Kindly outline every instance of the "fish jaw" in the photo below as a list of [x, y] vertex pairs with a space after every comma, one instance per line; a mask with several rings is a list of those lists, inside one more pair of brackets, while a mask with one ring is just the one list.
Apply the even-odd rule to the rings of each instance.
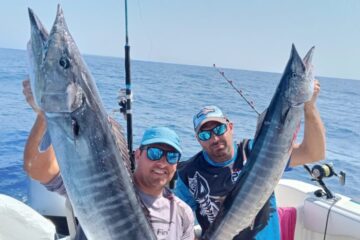
[[314, 76], [314, 67], [312, 63], [312, 59], [314, 54], [315, 46], [312, 46], [306, 55], [303, 60], [304, 63], [306, 68], [306, 73], [305, 71], [307, 82], [308, 80], [308, 86], [307, 90], [305, 87], [305, 90], [308, 95], [306, 99], [309, 100], [310, 100], [314, 92], [315, 77]]
[[41, 93], [45, 86], [41, 85], [42, 81], [36, 81], [39, 77], [40, 72], [40, 68], [43, 61], [43, 57], [46, 47], [47, 40], [49, 35], [48, 32], [32, 9], [28, 7], [28, 11], [30, 23], [30, 29], [31, 35], [30, 39], [27, 44], [27, 48], [29, 68], [29, 76], [32, 90], [34, 91], [34, 96], [35, 102], [39, 105], [40, 101], [40, 97]]
[[304, 103], [310, 100], [313, 93], [314, 81], [312, 61], [313, 51], [314, 53], [314, 47], [311, 48], [304, 58], [304, 60], [301, 59], [294, 45], [292, 45], [291, 55], [289, 60], [288, 65], [283, 76], [283, 80], [288, 82], [282, 85], [289, 89], [283, 90], [286, 99], [289, 104], [289, 106], [294, 107], [298, 106], [302, 108]]
[[47, 113], [69, 113], [74, 111], [80, 107], [85, 99], [84, 91], [79, 83], [78, 76], [80, 67], [77, 63], [79, 54], [75, 43], [71, 36], [67, 27], [61, 7], [58, 6], [57, 15], [53, 26], [50, 33], [45, 41], [43, 32], [36, 29], [41, 29], [38, 18], [34, 15], [32, 11], [29, 11], [32, 28], [31, 35], [29, 57], [34, 70], [34, 77], [35, 95], [36, 101], [41, 109]]

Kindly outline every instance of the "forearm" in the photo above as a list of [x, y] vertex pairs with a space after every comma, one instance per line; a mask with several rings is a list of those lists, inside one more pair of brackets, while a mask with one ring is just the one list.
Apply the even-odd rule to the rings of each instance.
[[31, 130], [25, 146], [24, 153], [24, 167], [25, 169], [29, 174], [29, 170], [31, 169], [31, 164], [33, 159], [37, 157], [39, 154], [39, 146], [45, 133], [47, 128], [46, 123], [45, 116], [41, 114], [38, 114], [34, 124]]
[[53, 149], [51, 145], [43, 151], [38, 150], [44, 135], [46, 133], [47, 125], [45, 117], [43, 114], [38, 114], [34, 125], [31, 130], [27, 141], [25, 146], [24, 153], [24, 169], [30, 177], [43, 183], [47, 183], [55, 177], [59, 172], [59, 167], [58, 167]]
[[322, 121], [318, 110], [315, 106], [311, 105], [305, 109], [305, 125], [304, 140], [310, 156], [309, 155], [311, 161], [317, 161], [325, 159], [326, 141], [325, 132], [325, 128]]
[[25, 147], [24, 154], [27, 158], [27, 156], [32, 157], [34, 153], [33, 149], [34, 151], [39, 146], [47, 128], [47, 125], [45, 117], [43, 114], [38, 114], [34, 124], [31, 130]]
[[322, 121], [318, 110], [314, 104], [309, 104], [305, 106], [304, 116], [305, 117], [304, 126], [304, 137], [302, 143], [294, 148], [292, 156], [291, 166], [295, 166], [313, 162], [325, 159], [326, 142], [325, 133], [325, 128]]

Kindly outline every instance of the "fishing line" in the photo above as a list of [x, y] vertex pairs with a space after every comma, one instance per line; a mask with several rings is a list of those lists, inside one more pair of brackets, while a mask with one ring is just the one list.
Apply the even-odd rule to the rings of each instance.
[[213, 64], [213, 66], [224, 79], [234, 88], [232, 89], [235, 89], [246, 102], [259, 116], [260, 114], [256, 109], [254, 105], [253, 101], [247, 99], [244, 95], [242, 91], [242, 90], [239, 89], [235, 87], [235, 84], [234, 86], [233, 81], [228, 79], [225, 75], [225, 73], [218, 68], [217, 68], [215, 64]]
[[[144, 20], [142, 8], [139, 0], [137, 0], [138, 11], [139, 15], [140, 22], [142, 26], [142, 30], [144, 35], [146, 35], [143, 37], [147, 39], [145, 46], [148, 46], [147, 54], [148, 59], [151, 59], [152, 57], [153, 47], [153, 43], [152, 38], [150, 33], [153, 32], [152, 26], [153, 28], [154, 24], [151, 24], [149, 19], [147, 18], [148, 21], [145, 22]], [[148, 42], [148, 45], [147, 44]]]
[[127, 47], [128, 43], [128, 17], [127, 4], [127, 0], [125, 0], [125, 44]]
[[336, 204], [339, 199], [338, 198], [334, 198], [333, 201], [333, 202], [330, 207], [327, 214], [326, 223], [324, 232], [324, 236], [323, 240], [326, 240], [327, 229], [328, 225], [329, 218], [332, 207]]

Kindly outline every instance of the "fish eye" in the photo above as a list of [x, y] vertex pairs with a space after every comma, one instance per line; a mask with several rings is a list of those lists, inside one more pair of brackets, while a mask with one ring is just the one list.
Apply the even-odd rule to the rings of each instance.
[[298, 76], [294, 71], [292, 74], [292, 78], [296, 78]]
[[62, 56], [59, 61], [60, 66], [61, 66], [65, 69], [69, 68], [70, 66], [70, 61], [68, 57], [64, 56]]

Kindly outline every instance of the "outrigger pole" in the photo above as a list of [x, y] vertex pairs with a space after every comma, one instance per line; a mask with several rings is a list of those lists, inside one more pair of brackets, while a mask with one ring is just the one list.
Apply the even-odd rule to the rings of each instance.
[[128, 40], [128, 27], [127, 6], [127, 0], [125, 0], [125, 54], [125, 73], [126, 95], [126, 104], [124, 101], [123, 112], [125, 115], [126, 113], [127, 129], [127, 140], [128, 148], [131, 164], [131, 170], [134, 171], [135, 166], [134, 162], [133, 143], [132, 121], [131, 98], [132, 100], [131, 85], [130, 63], [130, 48]]

